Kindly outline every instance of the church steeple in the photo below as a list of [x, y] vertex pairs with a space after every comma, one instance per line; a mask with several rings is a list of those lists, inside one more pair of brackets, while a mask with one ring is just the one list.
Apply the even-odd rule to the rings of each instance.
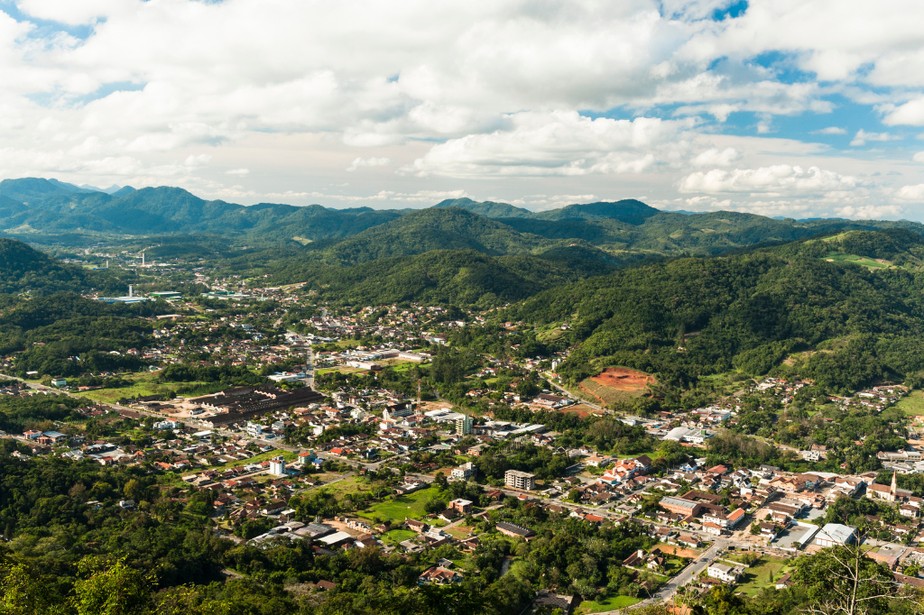
[[890, 492], [891, 497], [892, 495], [893, 501], [896, 497], [897, 493], [897, 471], [893, 469], [893, 475], [891, 483]]

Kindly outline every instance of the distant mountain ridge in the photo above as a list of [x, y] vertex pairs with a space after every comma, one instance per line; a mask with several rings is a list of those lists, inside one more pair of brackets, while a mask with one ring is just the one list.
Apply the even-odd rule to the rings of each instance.
[[9, 235], [25, 237], [35, 233], [104, 233], [130, 236], [179, 233], [202, 233], [269, 238], [275, 240], [298, 237], [312, 241], [322, 239], [345, 237], [401, 216], [399, 212], [366, 208], [339, 210], [313, 205], [305, 207], [266, 203], [249, 207], [225, 202], [202, 199], [181, 188], [165, 187], [134, 189], [127, 186], [112, 193], [82, 188], [56, 180], [27, 178], [0, 181], [0, 232]]
[[219, 200], [205, 200], [179, 187], [123, 188], [111, 193], [44, 178], [25, 178], [0, 181], [0, 235], [35, 241], [65, 238], [78, 243], [88, 237], [111, 236], [127, 238], [138, 236], [195, 235], [225, 238], [230, 244], [273, 245], [296, 251], [294, 241], [334, 264], [353, 264], [388, 257], [413, 255], [432, 250], [474, 250], [493, 256], [531, 253], [548, 249], [561, 242], [579, 242], [617, 254], [633, 252], [666, 256], [714, 255], [755, 246], [792, 241], [831, 232], [909, 227], [924, 228], [914, 223], [835, 220], [780, 220], [737, 212], [681, 213], [661, 211], [635, 199], [578, 204], [537, 212], [505, 203], [464, 198], [445, 200], [424, 210], [379, 210], [366, 207], [335, 209], [319, 205], [297, 206], [265, 202], [248, 207]]

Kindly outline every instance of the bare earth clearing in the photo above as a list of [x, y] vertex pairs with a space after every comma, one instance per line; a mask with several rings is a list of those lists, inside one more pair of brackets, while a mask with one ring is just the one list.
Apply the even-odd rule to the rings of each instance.
[[652, 376], [640, 371], [619, 367], [609, 367], [596, 376], [584, 380], [578, 386], [579, 390], [593, 399], [598, 400], [601, 404], [606, 405], [627, 397], [633, 397], [643, 394], [655, 380]]

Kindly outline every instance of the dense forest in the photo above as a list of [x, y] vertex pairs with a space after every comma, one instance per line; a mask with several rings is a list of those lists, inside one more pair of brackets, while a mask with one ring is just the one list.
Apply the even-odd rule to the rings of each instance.
[[[867, 246], [874, 257], [881, 249], [896, 262], [913, 262], [924, 247], [919, 236], [897, 230], [869, 235], [863, 232], [849, 233], [844, 241], [816, 241], [712, 259], [681, 259], [662, 264], [629, 269], [546, 291], [511, 309], [510, 316], [540, 326], [563, 325], [568, 339], [577, 348], [560, 370], [574, 383], [608, 365], [624, 365], [657, 374], [663, 383], [685, 386], [705, 375], [736, 369], [751, 375], [762, 375], [785, 364], [833, 391], [851, 391], [883, 379], [904, 379], [924, 370], [924, 353], [920, 353], [924, 323], [924, 277], [916, 267], [891, 266], [875, 269], [825, 258], [829, 253]], [[898, 243], [903, 246], [901, 253], [892, 253]]]
[[146, 318], [163, 309], [157, 302], [129, 305], [111, 305], [84, 298], [74, 293], [63, 292], [10, 301], [7, 309], [2, 309], [4, 299], [0, 298], [0, 351], [4, 354], [19, 352], [16, 368], [18, 375], [24, 375], [28, 371], [65, 376], [123, 370], [133, 371], [144, 365], [137, 356], [125, 354], [125, 350], [142, 348], [150, 340], [152, 325]]

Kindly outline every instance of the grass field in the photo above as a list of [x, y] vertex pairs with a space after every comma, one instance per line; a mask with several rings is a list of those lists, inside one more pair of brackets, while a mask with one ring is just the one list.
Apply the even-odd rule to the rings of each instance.
[[395, 546], [406, 540], [413, 538], [417, 534], [413, 531], [404, 529], [393, 529], [381, 535], [381, 540], [388, 545]]
[[359, 477], [354, 475], [349, 475], [343, 478], [338, 475], [328, 475], [318, 475], [316, 478], [326, 483], [309, 489], [312, 490], [323, 490], [335, 496], [342, 495], [349, 493], [356, 493], [369, 489], [363, 489], [364, 485]]
[[121, 376], [127, 380], [132, 381], [133, 385], [117, 388], [107, 388], [78, 392], [77, 395], [97, 402], [114, 403], [121, 399], [167, 394], [174, 392], [180, 395], [201, 395], [216, 392], [226, 387], [213, 383], [199, 382], [156, 382], [157, 374], [151, 373], [137, 373]]
[[228, 469], [267, 461], [278, 456], [282, 456], [287, 462], [294, 461], [297, 457], [296, 453], [277, 449], [257, 454], [252, 457], [245, 460], [238, 460], [230, 461], [224, 464], [209, 466], [210, 470], [222, 471]]
[[736, 590], [747, 595], [752, 595], [756, 594], [764, 588], [773, 587], [775, 583], [782, 575], [787, 563], [787, 560], [767, 556], [763, 556], [760, 562], [746, 569], [743, 581]]
[[362, 372], [367, 371], [360, 368], [353, 367], [344, 365], [344, 366], [331, 367], [327, 368], [321, 368], [316, 370], [316, 375], [321, 375], [330, 373], [337, 372], [345, 374], [358, 373]]
[[641, 599], [627, 596], [615, 596], [599, 601], [585, 601], [581, 603], [575, 612], [578, 615], [595, 613], [629, 607], [641, 601]]
[[426, 516], [425, 507], [426, 503], [438, 493], [438, 489], [431, 487], [410, 494], [386, 499], [359, 513], [359, 516], [375, 521], [383, 521], [402, 522], [407, 518], [420, 519]]
[[444, 530], [454, 538], [458, 540], [463, 540], [469, 538], [472, 534], [472, 528], [470, 527], [458, 525], [454, 527]]
[[866, 257], [852, 254], [833, 253], [826, 255], [825, 260], [831, 262], [855, 264], [872, 269], [884, 269], [893, 266], [891, 262], [880, 259], [873, 259]]
[[919, 416], [924, 415], [924, 391], [916, 390], [899, 400], [895, 407], [908, 416]]

